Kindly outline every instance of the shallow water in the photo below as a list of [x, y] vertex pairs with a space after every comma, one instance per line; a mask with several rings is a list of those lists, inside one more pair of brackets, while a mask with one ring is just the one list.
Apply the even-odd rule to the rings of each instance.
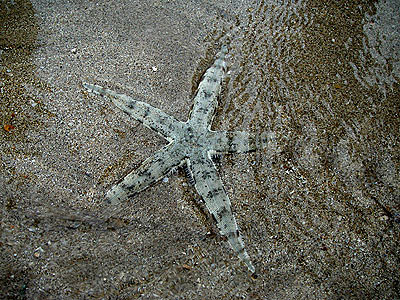
[[[321, 178], [319, 171], [338, 177], [346, 190], [353, 194], [361, 187], [367, 187], [358, 201], [361, 207], [376, 200], [396, 212], [399, 208], [399, 135], [400, 131], [399, 58], [399, 4], [395, 2], [352, 4], [340, 6], [322, 4], [318, 1], [283, 1], [262, 1], [252, 11], [247, 22], [240, 26], [231, 42], [231, 64], [223, 107], [220, 111], [220, 126], [231, 128], [249, 128], [254, 131], [275, 131], [280, 155], [306, 172], [312, 181], [319, 182]], [[375, 189], [377, 182], [386, 187], [383, 194]]]
[[[280, 264], [276, 256], [287, 257], [295, 256], [305, 258], [296, 265], [317, 282], [334, 281], [333, 273], [342, 272], [343, 290], [354, 296], [368, 295], [365, 289], [372, 289], [379, 282], [385, 282], [392, 287], [391, 272], [396, 272], [393, 263], [399, 260], [398, 251], [383, 250], [398, 245], [397, 234], [392, 231], [394, 225], [398, 229], [400, 221], [400, 105], [399, 81], [400, 27], [399, 3], [395, 1], [349, 3], [338, 6], [333, 2], [328, 4], [317, 1], [261, 1], [250, 13], [248, 19], [232, 30], [230, 71], [216, 127], [226, 129], [242, 128], [258, 132], [274, 132], [276, 140], [271, 141], [271, 147], [266, 151], [234, 160], [233, 166], [250, 167], [247, 176], [234, 177], [248, 187], [239, 193], [238, 203], [244, 200], [250, 208], [250, 213], [264, 216], [265, 223], [252, 222], [245, 228], [256, 228], [260, 238], [251, 237], [248, 248], [264, 249], [264, 271]], [[332, 255], [336, 257], [354, 252], [354, 259], [340, 259], [332, 261]], [[357, 277], [363, 291], [352, 291]], [[373, 274], [377, 278], [373, 284], [370, 277], [359, 274]], [[383, 259], [381, 251], [391, 253]], [[310, 243], [316, 246], [303, 252]]]
[[[20, 40], [10, 44], [21, 45], [20, 52], [1, 49], [2, 111], [0, 196], [1, 200], [1, 260], [0, 277], [5, 293], [22, 298], [127, 298], [218, 298], [279, 299], [398, 298], [400, 197], [399, 158], [399, 1], [360, 1], [340, 5], [318, 1], [222, 1], [148, 1], [83, 2], [79, 1], [51, 2], [38, 0], [31, 5], [25, 1], [5, 1], [7, 8], [19, 9]], [[162, 139], [121, 115], [107, 100], [84, 95], [81, 80], [107, 85], [160, 108], [182, 120], [187, 118], [191, 106], [190, 89], [195, 90], [200, 77], [221, 43], [230, 39], [229, 72], [213, 127], [218, 130], [246, 130], [270, 134], [269, 148], [249, 155], [225, 156], [220, 163], [220, 172], [246, 243], [246, 247], [259, 272], [259, 279], [254, 282], [223, 240], [212, 234], [212, 224], [196, 205], [197, 195], [179, 173], [142, 192], [109, 218], [103, 203], [104, 194], [112, 184], [162, 146]]]

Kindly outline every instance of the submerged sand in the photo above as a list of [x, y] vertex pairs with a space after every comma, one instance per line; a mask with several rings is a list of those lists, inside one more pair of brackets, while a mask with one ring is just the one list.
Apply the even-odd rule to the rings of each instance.
[[[399, 106], [399, 5], [396, 1], [366, 2], [338, 6], [311, 1], [284, 3], [280, 1], [240, 1], [240, 5], [227, 1], [55, 1], [6, 1], [1, 4], [1, 67], [0, 189], [1, 209], [0, 299], [400, 299], [399, 242], [400, 211]], [[258, 278], [254, 281], [219, 234], [194, 189], [180, 170], [117, 208], [107, 206], [102, 199], [110, 187], [167, 142], [122, 113], [104, 98], [89, 96], [81, 85], [82, 81], [103, 85], [151, 104], [181, 120], [186, 120], [191, 108], [193, 92], [221, 43], [230, 40], [229, 72], [214, 125], [219, 130], [247, 130], [255, 132], [273, 132], [276, 138], [266, 150], [248, 155], [226, 156], [220, 160], [219, 169], [250, 255], [258, 270]]]

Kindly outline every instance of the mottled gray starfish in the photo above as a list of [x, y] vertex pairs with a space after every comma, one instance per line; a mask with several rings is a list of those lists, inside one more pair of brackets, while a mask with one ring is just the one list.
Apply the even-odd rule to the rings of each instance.
[[181, 122], [152, 106], [102, 87], [85, 83], [83, 84], [85, 88], [94, 93], [110, 97], [114, 104], [134, 119], [139, 121], [168, 140], [169, 144], [149, 158], [137, 169], [133, 171], [107, 193], [106, 197], [110, 202], [115, 204], [145, 189], [155, 182], [166, 176], [170, 170], [174, 167], [186, 164], [193, 180], [196, 189], [203, 199], [208, 210], [215, 219], [221, 235], [225, 236], [232, 248], [253, 274], [255, 270], [246, 251], [235, 219], [231, 210], [231, 204], [212, 160], [210, 156], [220, 153], [241, 153], [253, 151], [262, 148], [266, 143], [266, 137], [240, 131], [226, 132], [213, 131], [210, 129], [218, 102], [218, 98], [226, 69], [225, 56], [227, 52], [227, 47], [223, 45], [214, 63], [205, 73], [199, 85], [194, 101], [194, 105], [188, 121]]

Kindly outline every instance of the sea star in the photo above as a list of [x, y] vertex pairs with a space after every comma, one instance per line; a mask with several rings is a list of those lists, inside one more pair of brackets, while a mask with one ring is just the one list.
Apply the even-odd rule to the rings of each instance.
[[202, 197], [209, 212], [215, 219], [221, 235], [226, 237], [232, 248], [253, 274], [255, 269], [246, 250], [235, 219], [231, 210], [231, 204], [223, 186], [211, 157], [216, 154], [223, 153], [244, 153], [263, 148], [266, 144], [266, 136], [239, 131], [212, 131], [211, 126], [218, 102], [218, 98], [226, 69], [225, 57], [227, 53], [227, 47], [223, 46], [217, 55], [214, 63], [205, 73], [198, 87], [194, 100], [194, 105], [188, 121], [182, 122], [154, 107], [148, 104], [99, 86], [83, 83], [83, 86], [91, 92], [111, 98], [114, 104], [134, 119], [158, 133], [168, 140], [169, 144], [149, 158], [137, 169], [133, 171], [107, 193], [106, 197], [111, 203], [115, 204], [145, 189], [155, 182], [166, 176], [171, 169], [177, 166], [186, 165], [193, 180], [195, 188]]

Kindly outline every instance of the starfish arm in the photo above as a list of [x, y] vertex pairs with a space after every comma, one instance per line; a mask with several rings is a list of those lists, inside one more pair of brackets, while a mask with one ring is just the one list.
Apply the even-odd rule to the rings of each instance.
[[220, 92], [222, 82], [226, 68], [226, 64], [224, 59], [227, 52], [227, 46], [222, 46], [221, 51], [217, 54], [217, 58], [214, 63], [205, 73], [198, 87], [194, 100], [194, 105], [190, 117], [190, 122], [195, 125], [204, 126], [210, 126], [218, 103], [218, 96]]
[[235, 219], [232, 213], [230, 201], [224, 189], [214, 164], [206, 151], [199, 153], [188, 161], [189, 170], [195, 183], [195, 187], [197, 191], [202, 197], [210, 213], [215, 219], [221, 235], [225, 236], [232, 248], [238, 256], [246, 265], [251, 272], [254, 273], [255, 269], [251, 262], [246, 250]]
[[175, 136], [175, 132], [179, 130], [181, 122], [170, 116], [159, 109], [148, 104], [134, 99], [130, 97], [102, 87], [101, 86], [83, 83], [83, 86], [90, 92], [109, 97], [115, 105], [134, 119], [142, 123], [147, 127], [155, 131], [163, 136], [171, 142], [171, 138]]
[[106, 199], [112, 204], [117, 204], [123, 200], [145, 189], [155, 182], [166, 176], [173, 167], [180, 165], [184, 158], [180, 146], [173, 143], [171, 143], [166, 146], [147, 159], [135, 170], [130, 173], [119, 183], [111, 188], [111, 190], [107, 192]]
[[225, 132], [214, 132], [212, 144], [213, 150], [218, 153], [243, 153], [250, 152], [267, 147], [267, 142], [268, 138], [266, 134], [257, 134], [239, 131], [227, 131]]

